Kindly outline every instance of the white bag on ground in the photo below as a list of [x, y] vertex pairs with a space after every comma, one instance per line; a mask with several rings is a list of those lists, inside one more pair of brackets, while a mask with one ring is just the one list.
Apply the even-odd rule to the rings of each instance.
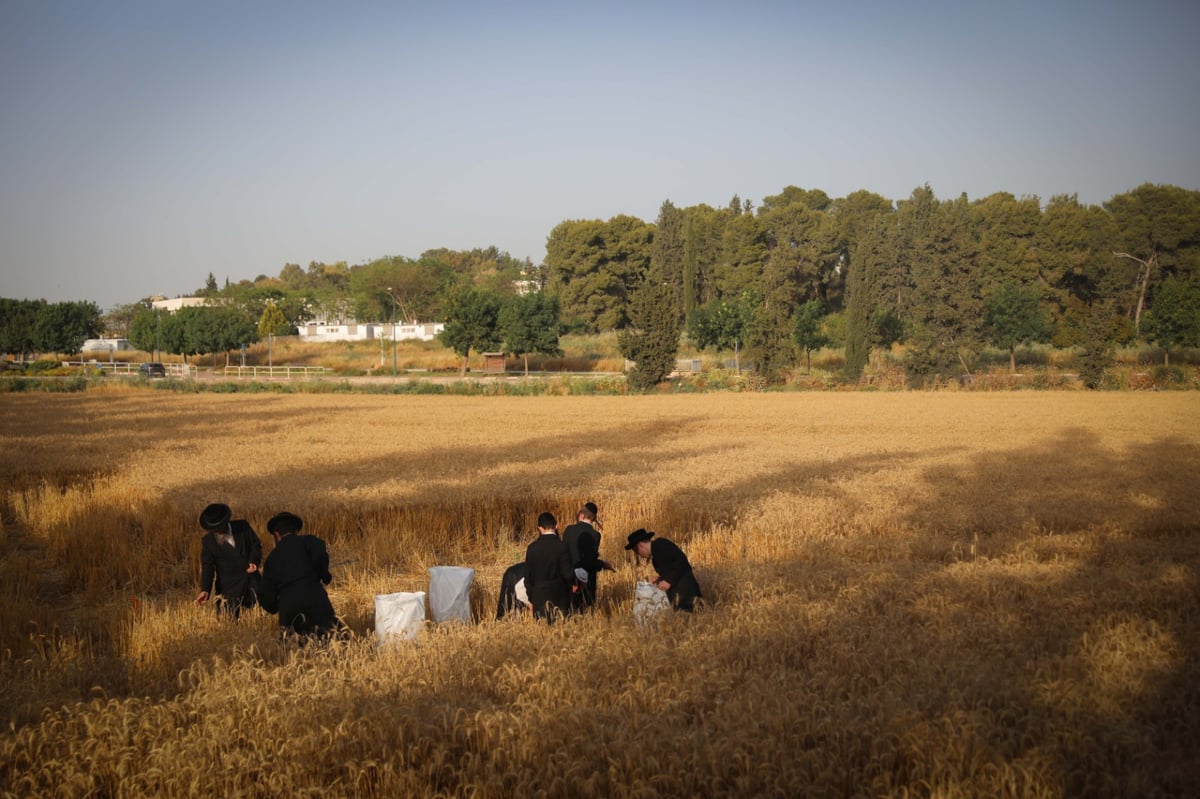
[[391, 594], [375, 596], [375, 634], [378, 643], [383, 644], [391, 637], [403, 639], [414, 639], [422, 628], [425, 617], [425, 592], [399, 592]]
[[429, 603], [432, 620], [436, 623], [454, 620], [469, 624], [471, 620], [470, 601], [470, 589], [475, 572], [473, 568], [449, 566], [436, 566], [429, 569], [430, 577]]
[[647, 581], [639, 580], [636, 586], [633, 614], [636, 622], [640, 624], [645, 623], [663, 611], [670, 609], [670, 602], [666, 593], [655, 585]]

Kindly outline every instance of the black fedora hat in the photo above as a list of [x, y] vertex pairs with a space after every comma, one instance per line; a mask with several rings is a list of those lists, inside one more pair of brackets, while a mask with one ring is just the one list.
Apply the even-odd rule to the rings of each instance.
[[624, 548], [626, 550], [633, 550], [639, 542], [651, 540], [655, 534], [647, 531], [643, 528], [639, 528], [627, 536], [627, 543]]
[[214, 503], [207, 506], [202, 512], [199, 517], [199, 523], [202, 528], [207, 531], [224, 531], [227, 527], [231, 518], [231, 510], [228, 505], [221, 503]]
[[299, 532], [303, 526], [303, 522], [300, 517], [292, 513], [284, 511], [277, 514], [270, 519], [267, 524], [267, 528], [270, 533], [284, 535]]

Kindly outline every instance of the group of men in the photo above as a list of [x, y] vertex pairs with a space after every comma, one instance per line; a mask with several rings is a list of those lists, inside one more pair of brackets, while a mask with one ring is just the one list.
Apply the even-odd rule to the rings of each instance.
[[[500, 619], [515, 611], [531, 610], [534, 618], [552, 623], [558, 617], [589, 611], [596, 602], [598, 576], [602, 571], [613, 570], [612, 564], [600, 557], [601, 528], [597, 518], [598, 507], [589, 501], [577, 512], [577, 520], [558, 535], [557, 521], [551, 512], [542, 512], [537, 519], [538, 537], [527, 546], [525, 560], [508, 568], [502, 579], [496, 617]], [[650, 562], [657, 573], [652, 582], [666, 593], [673, 609], [692, 612], [701, 591], [686, 555], [672, 542], [640, 528], [628, 536], [625, 549]]]
[[[302, 636], [324, 636], [343, 629], [324, 588], [332, 581], [327, 546], [319, 537], [300, 534], [304, 520], [290, 512], [277, 513], [266, 526], [276, 545], [263, 564], [261, 543], [252, 526], [245, 519], [233, 519], [229, 505], [215, 502], [204, 509], [198, 520], [205, 533], [202, 542], [200, 591], [195, 601], [202, 605], [215, 596], [218, 616], [236, 620], [243, 609], [258, 606], [278, 617], [281, 631]], [[601, 531], [596, 504], [588, 501], [577, 513], [577, 519], [559, 535], [556, 517], [548, 511], [537, 518], [538, 537], [526, 548], [525, 559], [504, 572], [496, 616], [497, 620], [516, 611], [532, 611], [533, 618], [551, 623], [558, 617], [589, 611], [596, 603], [599, 573], [614, 570], [612, 563], [600, 557]], [[640, 528], [629, 534], [625, 549], [650, 562], [657, 573], [653, 580], [677, 610], [691, 612], [702, 593], [686, 556], [673, 542]]]
[[199, 523], [205, 534], [202, 540], [200, 590], [195, 602], [204, 605], [214, 594], [220, 598], [215, 602], [219, 616], [236, 620], [243, 609], [258, 605], [268, 612], [278, 615], [281, 631], [305, 637], [326, 635], [338, 631], [342, 626], [335, 613], [325, 588], [332, 580], [327, 547], [319, 537], [299, 534], [303, 527], [303, 520], [292, 512], [280, 512], [267, 521], [267, 529], [275, 541], [275, 547], [263, 565], [261, 543], [252, 526], [245, 519], [233, 519], [230, 506], [214, 502], [200, 513]]

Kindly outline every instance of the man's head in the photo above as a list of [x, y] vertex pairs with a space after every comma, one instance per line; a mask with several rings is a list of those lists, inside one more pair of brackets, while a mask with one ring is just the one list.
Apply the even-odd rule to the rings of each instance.
[[579, 521], [584, 521], [590, 523], [594, 522], [596, 517], [595, 511], [590, 508], [595, 506], [588, 503], [583, 506], [577, 513], [577, 517]]
[[624, 548], [635, 552], [639, 557], [648, 558], [651, 553], [651, 543], [654, 533], [641, 528], [627, 535], [627, 543]]
[[268, 521], [267, 526], [268, 531], [273, 535], [277, 537], [281, 537], [298, 532], [303, 528], [303, 520], [298, 516], [289, 512], [284, 511], [275, 515]]
[[543, 532], [554, 531], [557, 529], [557, 521], [553, 514], [549, 512], [542, 512], [539, 516], [537, 522], [538, 529]]
[[231, 517], [231, 510], [228, 505], [221, 503], [214, 503], [207, 506], [199, 516], [199, 525], [207, 532], [224, 532], [228, 530]]

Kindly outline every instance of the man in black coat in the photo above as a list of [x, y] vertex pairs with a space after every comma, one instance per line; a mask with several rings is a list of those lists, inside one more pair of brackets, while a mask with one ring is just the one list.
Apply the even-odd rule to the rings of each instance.
[[596, 506], [589, 502], [577, 512], [577, 521], [569, 526], [563, 531], [562, 540], [567, 545], [574, 573], [577, 590], [571, 597], [571, 610], [578, 613], [594, 606], [597, 593], [597, 581], [598, 573], [603, 570], [613, 570], [612, 564], [599, 557], [601, 535], [596, 517]]
[[495, 619], [500, 620], [507, 614], [523, 612], [529, 609], [528, 595], [525, 586], [525, 563], [521, 562], [511, 565], [503, 574]]
[[667, 539], [654, 538], [655, 534], [639, 528], [627, 537], [626, 550], [633, 550], [639, 558], [649, 559], [657, 574], [652, 581], [666, 593], [675, 610], [693, 612], [695, 600], [701, 598], [701, 591], [687, 557], [679, 547]]
[[540, 535], [527, 547], [525, 562], [525, 585], [535, 619], [544, 619], [553, 624], [555, 614], [564, 614], [568, 612], [574, 577], [568, 548], [558, 536], [556, 519], [550, 512], [542, 512], [538, 518], [537, 524]]
[[340, 630], [342, 626], [335, 613], [324, 586], [331, 582], [328, 551], [324, 542], [313, 535], [298, 535], [303, 526], [303, 520], [294, 514], [282, 511], [268, 521], [268, 529], [277, 543], [264, 565], [259, 602], [267, 612], [278, 613], [280, 628], [285, 633], [294, 633], [301, 636], [320, 636]]
[[197, 604], [205, 604], [214, 591], [221, 599], [215, 603], [218, 616], [235, 620], [239, 618], [241, 609], [255, 606], [262, 552], [260, 540], [251, 525], [244, 519], [232, 520], [229, 505], [215, 502], [206, 507], [200, 515], [199, 524], [206, 531], [202, 541], [200, 591], [195, 600]]

